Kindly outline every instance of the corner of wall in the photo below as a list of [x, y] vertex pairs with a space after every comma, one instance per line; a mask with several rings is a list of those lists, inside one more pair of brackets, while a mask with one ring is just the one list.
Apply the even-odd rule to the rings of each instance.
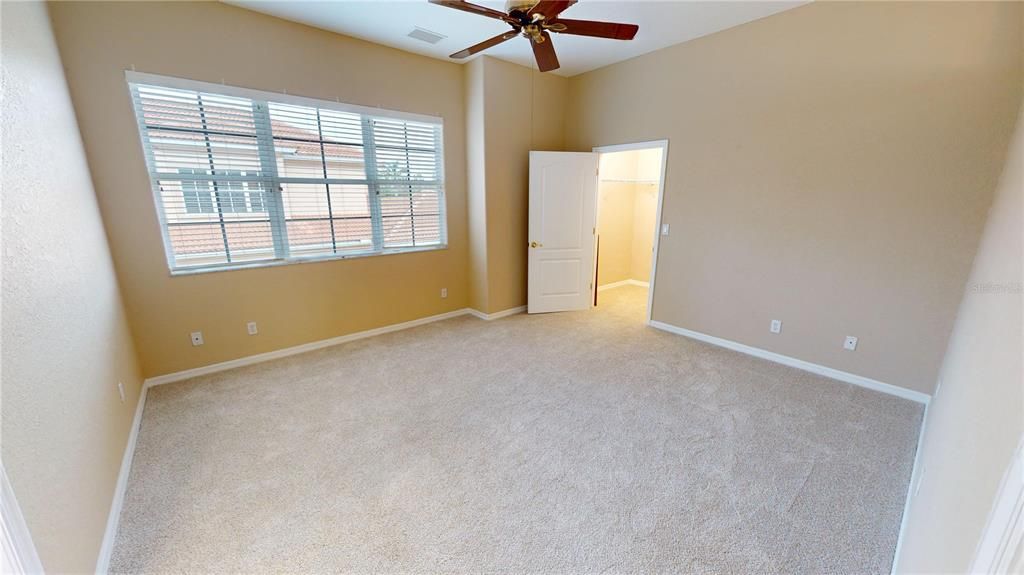
[[529, 151], [534, 150], [564, 150], [567, 79], [489, 57], [483, 56], [467, 64], [465, 73], [467, 108], [469, 190], [471, 306], [485, 313], [494, 313], [526, 305], [527, 267], [526, 249], [528, 221]]

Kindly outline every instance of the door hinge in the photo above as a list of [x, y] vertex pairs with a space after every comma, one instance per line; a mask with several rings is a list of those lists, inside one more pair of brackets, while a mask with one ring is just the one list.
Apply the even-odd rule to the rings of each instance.
[[596, 235], [596, 227], [595, 227], [593, 228], [592, 229], [592, 235]]

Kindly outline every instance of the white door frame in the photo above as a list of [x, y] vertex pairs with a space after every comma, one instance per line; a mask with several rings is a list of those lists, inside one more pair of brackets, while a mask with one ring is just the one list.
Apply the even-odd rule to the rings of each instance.
[[43, 569], [29, 530], [20, 509], [2, 463], [0, 463], [0, 518], [0, 548], [2, 548], [2, 573], [23, 574], [43, 574]]
[[983, 532], [976, 548], [969, 573], [1011, 573], [1017, 566], [1010, 564], [1024, 545], [1024, 436], [1022, 436], [999, 486]]
[[[660, 231], [662, 224], [662, 216], [667, 166], [667, 160], [669, 143], [668, 139], [592, 147], [592, 152], [606, 153], [658, 148], [662, 149], [661, 162], [661, 172], [658, 184], [656, 213], [651, 268], [649, 280], [646, 321], [649, 325], [652, 318], [658, 256], [660, 247]], [[599, 194], [600, 182], [599, 175], [598, 188], [594, 194]], [[600, 199], [595, 197], [595, 201]]]

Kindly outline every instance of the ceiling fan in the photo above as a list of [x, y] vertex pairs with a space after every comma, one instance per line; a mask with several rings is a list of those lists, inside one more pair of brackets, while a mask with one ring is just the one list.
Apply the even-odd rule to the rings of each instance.
[[575, 4], [577, 0], [508, 0], [505, 13], [461, 0], [429, 0], [431, 3], [504, 21], [511, 26], [511, 30], [455, 53], [449, 57], [462, 59], [521, 35], [529, 40], [541, 73], [554, 70], [560, 66], [548, 32], [622, 40], [632, 40], [640, 27], [634, 24], [565, 19], [558, 16], [566, 9]]

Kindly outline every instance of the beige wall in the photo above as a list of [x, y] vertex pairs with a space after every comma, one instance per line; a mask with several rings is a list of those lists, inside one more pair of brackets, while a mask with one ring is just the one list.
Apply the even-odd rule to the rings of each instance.
[[481, 211], [486, 214], [486, 222], [481, 226], [479, 222], [472, 222], [474, 253], [486, 253], [485, 262], [480, 264], [480, 256], [474, 256], [474, 278], [470, 282], [481, 294], [474, 306], [489, 314], [526, 304], [526, 263], [529, 150], [562, 150], [564, 137], [564, 109], [568, 81], [564, 78], [539, 72], [485, 56], [468, 64], [466, 96], [480, 98], [483, 102], [467, 102], [471, 114], [469, 166], [473, 212], [478, 218]]
[[[3, 203], [2, 346], [2, 459], [45, 569], [49, 572], [90, 572], [94, 569], [141, 384], [141, 378], [64, 75], [43, 3], [2, 3], [2, 56], [4, 97], [2, 107], [3, 158], [2, 177]], [[121, 403], [117, 388], [118, 380], [126, 387], [126, 401]]]
[[[594, 146], [668, 138], [670, 142], [663, 213], [672, 235], [661, 239], [654, 319], [927, 393], [931, 393], [1006, 148], [1021, 89], [1021, 3], [815, 3], [570, 79], [569, 149], [587, 150]], [[845, 352], [840, 344], [847, 334], [861, 338], [857, 352]], [[771, 318], [785, 321], [781, 335], [768, 333]]]
[[631, 252], [630, 278], [637, 281], [648, 282], [650, 278], [657, 209], [657, 199], [658, 185], [651, 183], [637, 183], [634, 188], [634, 199]]
[[[145, 375], [150, 377], [463, 308], [468, 304], [465, 117], [462, 67], [357, 40], [219, 3], [91, 3], [54, 3], [51, 12], [106, 226]], [[444, 117], [449, 249], [438, 251], [169, 277], [158, 224], [124, 75], [132, 67], [139, 71], [332, 100]], [[188, 332], [203, 330], [206, 345], [192, 348]], [[248, 336], [244, 325], [249, 321], [259, 322], [259, 336]], [[442, 287], [448, 287], [448, 299], [439, 298]]]
[[597, 231], [599, 238], [598, 267], [598, 285], [602, 286], [630, 279], [632, 272], [634, 225], [635, 184], [630, 182], [599, 181], [597, 216]]
[[602, 286], [630, 279], [647, 283], [650, 277], [657, 199], [657, 185], [648, 183], [603, 181], [599, 182], [597, 231], [600, 239], [600, 248], [598, 258], [598, 285]]
[[1024, 113], [1022, 106], [1008, 159], [960, 307], [940, 374], [941, 388], [930, 406], [922, 450], [919, 459], [920, 489], [912, 499], [896, 572], [906, 573], [967, 572], [999, 484], [1024, 431], [1024, 371], [1022, 367], [1024, 311], [1022, 304], [1024, 217]]

